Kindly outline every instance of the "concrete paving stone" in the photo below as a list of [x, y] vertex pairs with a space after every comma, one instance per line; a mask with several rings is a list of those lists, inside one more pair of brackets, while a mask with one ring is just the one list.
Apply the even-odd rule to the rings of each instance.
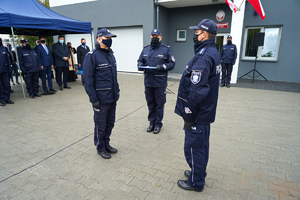
[[109, 169], [104, 175], [113, 179], [117, 179], [115, 178], [118, 177], [121, 173], [122, 172], [117, 172], [111, 169]]
[[254, 166], [251, 166], [251, 167], [250, 171], [255, 172], [261, 174], [268, 175], [268, 170], [266, 169], [258, 168]]
[[72, 194], [76, 195], [74, 196], [78, 196], [78, 195], [82, 197], [83, 198], [85, 198], [90, 192], [91, 194], [92, 189], [87, 188], [81, 185], [78, 186], [78, 187], [72, 190]]
[[28, 199], [29, 200], [33, 198], [29, 197], [26, 195], [22, 193], [20, 193], [20, 194], [13, 198], [11, 199], [14, 200], [27, 200]]
[[[221, 175], [231, 177], [232, 176], [232, 172], [231, 171], [223, 170], [219, 169], [221, 168], [217, 168], [216, 174], [219, 175]], [[232, 167], [227, 167], [230, 168]]]
[[282, 200], [299, 200], [299, 198], [298, 197], [294, 197], [288, 196], [283, 193], [279, 192], [279, 199]]
[[232, 195], [238, 195], [242, 197], [244, 199], [248, 199], [249, 194], [249, 190], [245, 189], [241, 189], [237, 188], [236, 187], [231, 185], [230, 188], [230, 192], [228, 192]]
[[86, 187], [93, 183], [95, 181], [93, 180], [92, 180], [84, 176], [83, 176], [75, 182], [78, 184], [80, 184]]
[[33, 185], [29, 183], [19, 188], [19, 190], [25, 192], [23, 193], [28, 194], [37, 189], [38, 187]]
[[290, 189], [294, 189], [292, 190], [298, 191], [297, 183], [296, 182], [292, 182], [280, 179], [281, 178], [277, 178], [278, 185], [280, 186], [284, 186], [289, 188]]
[[298, 190], [294, 190], [290, 188], [288, 188], [289, 192], [289, 196], [294, 197], [296, 197], [300, 199], [300, 192]]
[[142, 180], [142, 179], [146, 174], [147, 173], [143, 173], [138, 171], [134, 169], [134, 170], [131, 171], [129, 175], [137, 178], [138, 180]]
[[168, 166], [162, 164], [156, 163], [155, 164], [152, 168], [159, 170], [163, 172], [167, 172], [166, 171], [168, 168]]
[[[9, 179], [4, 182], [0, 183], [0, 188], [2, 188], [2, 187], [6, 188], [3, 186], [1, 187], [1, 183], [2, 184], [6, 183], [7, 185], [11, 185], [15, 187], [15, 188], [19, 188], [28, 183], [30, 182], [28, 181], [23, 179], [20, 175], [16, 175]], [[1, 193], [1, 189], [0, 189], [0, 193]]]
[[169, 179], [171, 175], [166, 173], [164, 173], [159, 170], [157, 170], [157, 171], [154, 175], [154, 177], [160, 178], [164, 180], [164, 181], [168, 181], [168, 179]]
[[261, 180], [250, 177], [250, 184], [253, 185], [260, 186], [261, 187], [265, 187], [263, 188], [268, 189], [268, 182], [266, 181]]
[[[297, 173], [293, 174], [286, 174], [286, 178], [288, 182], [289, 181], [300, 182], [300, 175]], [[299, 189], [299, 184], [298, 187]]]
[[144, 165], [151, 168], [153, 165], [154, 167], [155, 162], [153, 161], [143, 159], [140, 163], [142, 165]]
[[0, 194], [4, 196], [3, 198], [7, 199], [11, 199], [20, 194], [22, 192], [18, 190], [13, 187], [11, 187], [7, 189], [6, 190], [1, 192]]
[[96, 200], [94, 199], [101, 200], [102, 200], [106, 197], [101, 195], [102, 194], [97, 193], [97, 191], [93, 190], [92, 192], [85, 197], [85, 199], [92, 200]]
[[218, 195], [218, 198], [226, 200], [238, 200], [239, 198], [239, 196], [238, 195], [234, 195], [228, 194], [229, 193], [221, 190], [220, 191]]
[[121, 173], [117, 178], [116, 176], [116, 180], [118, 180], [122, 181], [127, 184], [129, 184], [134, 178], [131, 176], [127, 175], [123, 173]]
[[273, 183], [269, 183], [269, 190], [271, 190], [281, 192], [285, 194], [285, 195], [289, 195], [289, 192], [287, 187], [285, 186], [274, 185]]
[[259, 186], [259, 195], [263, 195], [271, 197], [277, 200], [278, 198], [279, 200], [279, 195], [278, 191], [269, 190], [264, 188], [264, 187]]
[[[57, 174], [54, 178], [50, 179], [47, 180], [50, 181], [52, 183], [54, 183], [59, 186], [63, 185], [64, 183], [68, 181], [68, 179], [63, 178], [65, 177], [61, 177], [58, 175]], [[70, 179], [71, 180], [75, 181], [76, 180]], [[72, 178], [75, 176], [71, 176]], [[81, 174], [80, 177], [82, 176]]]
[[161, 184], [160, 186], [154, 185], [148, 182], [144, 187], [142, 190], [143, 191], [151, 193], [154, 195], [158, 195], [162, 189]]
[[273, 170], [268, 170], [268, 176], [275, 177], [282, 179], [285, 179], [286, 175], [284, 174], [273, 172], [276, 170], [272, 171]]
[[121, 182], [122, 183], [118, 184], [119, 185], [115, 188], [114, 189], [121, 191], [124, 193], [128, 194], [129, 193], [134, 189], [134, 186], [126, 184], [127, 183]]
[[226, 171], [231, 172], [233, 172], [237, 174], [241, 174], [242, 173], [242, 169], [240, 168], [234, 167], [226, 166]]
[[272, 183], [277, 185], [277, 178], [272, 176], [268, 176], [261, 174], [259, 176], [259, 180], [264, 181], [272, 182]]
[[222, 182], [218, 182], [217, 180], [213, 180], [212, 187], [214, 189], [220, 189], [226, 192], [227, 193], [229, 193], [230, 188], [230, 184]]
[[145, 181], [151, 183], [152, 185], [156, 185], [160, 179], [161, 178], [156, 178], [147, 173], [146, 174], [142, 179], [142, 181]]
[[132, 169], [126, 167], [122, 165], [122, 166], [119, 167], [116, 171], [124, 173], [125, 175], [129, 175], [131, 173]]
[[249, 200], [269, 200], [269, 197], [268, 196], [260, 195], [256, 194], [251, 191], [249, 193]]
[[170, 182], [172, 183], [167, 182], [162, 179], [158, 179], [160, 180], [154, 185], [158, 187], [162, 187], [169, 191], [171, 191], [174, 186], [176, 187], [175, 184], [177, 185], [177, 183], [174, 183]]
[[245, 171], [243, 168], [242, 173], [241, 175], [247, 177], [251, 177], [257, 179], [259, 179], [259, 173], [246, 170]]
[[207, 173], [207, 174], [206, 178], [209, 179], [217, 180], [218, 182], [222, 182], [222, 180], [224, 176], [222, 175], [220, 175], [212, 173]]
[[241, 182], [240, 187], [238, 188], [248, 190], [254, 192], [256, 194], [258, 194], [258, 189], [260, 188], [256, 185], [249, 184], [242, 181]]
[[32, 197], [36, 199], [43, 199], [48, 195], [50, 194], [45, 192], [41, 189], [39, 188], [37, 188], [37, 189], [28, 194], [28, 196]]
[[146, 166], [140, 171], [147, 174], [148, 174], [152, 176], [154, 176], [154, 174], [156, 174], [158, 170], [154, 169], [149, 168], [151, 167]]
[[165, 189], [166, 188], [163, 188], [160, 193], [159, 196], [160, 197], [172, 200], [178, 198], [176, 197], [180, 194], [171, 192], [170, 191]]

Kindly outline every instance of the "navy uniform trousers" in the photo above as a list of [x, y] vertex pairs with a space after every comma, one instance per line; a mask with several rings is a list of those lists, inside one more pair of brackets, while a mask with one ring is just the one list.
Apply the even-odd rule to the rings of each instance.
[[148, 121], [150, 121], [150, 126], [158, 127], [162, 127], [162, 122], [164, 111], [164, 105], [166, 102], [166, 87], [149, 87], [145, 86], [145, 94], [149, 112], [148, 117]]
[[230, 63], [222, 63], [222, 76], [221, 83], [224, 84], [230, 84], [232, 71], [233, 67], [234, 66]]
[[26, 84], [26, 88], [29, 95], [31, 95], [38, 94], [39, 90], [38, 91], [39, 85], [39, 71], [35, 72], [26, 72], [24, 75], [24, 79]]
[[201, 191], [205, 183], [206, 171], [209, 155], [209, 144], [210, 128], [210, 124], [204, 125], [196, 125], [196, 123], [191, 131], [189, 131], [185, 130], [185, 136], [184, 151], [186, 160], [189, 165], [191, 169], [191, 174], [188, 179], [188, 184], [193, 187]]
[[43, 66], [43, 70], [41, 71], [42, 73], [42, 86], [44, 91], [48, 90], [46, 82], [46, 77], [47, 75], [49, 90], [52, 90], [53, 89], [52, 78], [52, 73], [51, 66]]
[[115, 122], [116, 102], [112, 103], [104, 104], [100, 104], [100, 108], [98, 109], [94, 109], [94, 121], [95, 125], [94, 134], [94, 143], [97, 148], [100, 151], [104, 151], [105, 147], [109, 145], [110, 140], [110, 136]]
[[8, 72], [4, 72], [6, 73], [0, 73], [0, 103], [4, 102], [6, 100], [10, 100], [10, 87], [9, 76]]

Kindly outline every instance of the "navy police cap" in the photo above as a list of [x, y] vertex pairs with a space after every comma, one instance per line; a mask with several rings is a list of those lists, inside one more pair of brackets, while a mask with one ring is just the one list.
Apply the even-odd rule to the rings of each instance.
[[228, 34], [227, 39], [231, 38], [232, 40], [232, 36], [230, 34], [229, 36]]
[[25, 43], [30, 42], [26, 39], [21, 41], [23, 42], [21, 43]]
[[159, 29], [154, 29], [151, 31], [151, 35], [156, 35], [161, 36], [161, 33]]
[[104, 28], [100, 29], [97, 33], [97, 38], [102, 36], [111, 37], [117, 37], [117, 36], [113, 34], [106, 28]]
[[202, 20], [197, 26], [191, 26], [188, 28], [192, 29], [197, 30], [195, 29], [200, 29], [211, 33], [215, 35], [217, 34], [217, 27], [216, 23], [212, 20], [208, 19], [206, 19]]

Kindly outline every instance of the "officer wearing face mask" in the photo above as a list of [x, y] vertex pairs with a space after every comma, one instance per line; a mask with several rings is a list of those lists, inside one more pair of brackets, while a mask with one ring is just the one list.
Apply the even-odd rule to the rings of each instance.
[[220, 53], [222, 68], [222, 72], [221, 87], [224, 87], [226, 84], [226, 87], [230, 88], [231, 72], [232, 74], [233, 65], [235, 64], [237, 56], [237, 50], [236, 45], [232, 44], [232, 36], [228, 35], [227, 40], [227, 44], [223, 45], [222, 49]]
[[9, 104], [14, 104], [14, 102], [10, 100], [10, 90], [9, 73], [7, 72], [11, 71], [11, 61], [8, 54], [10, 54], [9, 53], [2, 43], [2, 39], [0, 37], [0, 106], [5, 106], [7, 102]]
[[24, 79], [26, 84], [26, 88], [30, 98], [41, 97], [39, 93], [39, 72], [40, 68], [39, 63], [39, 59], [37, 54], [35, 50], [31, 49], [31, 46], [28, 40], [23, 40], [23, 49], [22, 47], [18, 53], [20, 67], [24, 75]]
[[144, 69], [144, 75], [145, 95], [148, 107], [149, 112], [148, 116], [148, 120], [150, 123], [147, 132], [153, 132], [154, 134], [158, 134], [163, 126], [162, 122], [164, 111], [164, 105], [166, 102], [166, 91], [168, 71], [174, 70], [175, 64], [175, 59], [173, 54], [169, 46], [161, 44], [162, 37], [161, 33], [159, 29], [154, 29], [151, 33], [151, 44], [144, 47], [139, 57], [137, 67], [141, 70], [140, 66], [146, 66], [157, 67], [154, 69]]
[[184, 172], [184, 174], [189, 180], [179, 180], [177, 184], [183, 189], [188, 190], [202, 191], [205, 184], [206, 170], [209, 154], [209, 146], [210, 124], [214, 122], [215, 118], [217, 104], [219, 84], [220, 74], [221, 69], [219, 53], [215, 46], [215, 39], [217, 32], [217, 26], [215, 22], [208, 19], [204, 19], [196, 26], [191, 26], [190, 29], [196, 30], [193, 39], [195, 44], [194, 49], [195, 55], [186, 66], [180, 82], [175, 112], [183, 118], [184, 122], [185, 137], [184, 150], [185, 158], [191, 169]]
[[117, 71], [116, 60], [111, 49], [112, 41], [111, 37], [117, 37], [107, 29], [102, 27], [97, 33], [97, 42], [95, 46], [96, 48], [86, 54], [83, 63], [84, 66], [83, 71], [83, 83], [94, 111], [94, 122], [95, 126], [94, 133], [94, 145], [96, 146], [97, 152], [102, 158], [107, 159], [111, 158], [111, 154], [117, 153], [117, 149], [110, 146], [110, 137], [115, 121], [116, 103], [119, 98], [119, 87], [117, 79]]

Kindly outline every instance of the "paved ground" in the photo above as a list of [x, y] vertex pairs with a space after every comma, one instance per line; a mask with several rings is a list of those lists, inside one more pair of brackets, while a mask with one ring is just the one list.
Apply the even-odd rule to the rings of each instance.
[[13, 86], [15, 93], [11, 96], [16, 105], [9, 105], [0, 108], [0, 199], [149, 199], [195, 199], [274, 200], [300, 200], [300, 122], [300, 98], [299, 93], [233, 87], [220, 89], [216, 122], [212, 124], [210, 142], [210, 155], [205, 189], [201, 193], [184, 191], [176, 185], [177, 180], [185, 178], [183, 173], [188, 167], [184, 158], [183, 149], [184, 136], [182, 119], [173, 113], [179, 81], [169, 81], [169, 90], [175, 93], [168, 93], [163, 128], [160, 134], [154, 135], [145, 131], [148, 125], [147, 118], [147, 108], [144, 97], [143, 79], [141, 75], [118, 73], [121, 95], [117, 108], [117, 121], [113, 131], [111, 145], [118, 148], [119, 152], [107, 161], [97, 155], [93, 142], [93, 112], [87, 96], [79, 80], [70, 84], [72, 90], [65, 90], [54, 95], [33, 99], [22, 100], [21, 85]]

